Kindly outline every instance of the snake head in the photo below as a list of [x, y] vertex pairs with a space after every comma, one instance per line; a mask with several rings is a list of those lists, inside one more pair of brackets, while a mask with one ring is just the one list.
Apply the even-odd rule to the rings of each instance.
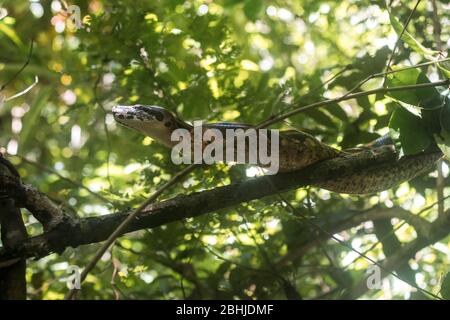
[[170, 141], [171, 134], [175, 129], [182, 128], [188, 129], [191, 127], [188, 124], [178, 119], [175, 115], [163, 108], [158, 106], [140, 105], [135, 105], [131, 106], [114, 106], [112, 109], [113, 116], [116, 121], [123, 125], [146, 135], [167, 146], [173, 146], [174, 142]]

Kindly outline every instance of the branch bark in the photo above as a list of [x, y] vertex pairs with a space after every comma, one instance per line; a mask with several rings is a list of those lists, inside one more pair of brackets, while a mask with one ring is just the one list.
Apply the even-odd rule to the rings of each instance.
[[[197, 216], [281, 192], [313, 184], [319, 184], [330, 180], [334, 180], [369, 169], [375, 170], [378, 166], [382, 166], [389, 162], [395, 161], [396, 156], [394, 151], [390, 148], [384, 148], [383, 151], [375, 154], [369, 151], [360, 153], [350, 158], [336, 158], [324, 161], [296, 172], [284, 173], [273, 176], [265, 176], [240, 182], [230, 185], [188, 195], [181, 195], [171, 199], [147, 206], [138, 217], [134, 219], [121, 234], [147, 228], [152, 228], [191, 217]], [[80, 219], [60, 219], [59, 223], [41, 235], [32, 238], [11, 249], [4, 248], [0, 250], [0, 265], [18, 257], [43, 257], [53, 252], [62, 253], [66, 247], [77, 247], [81, 245], [104, 241], [122, 222], [130, 213], [129, 210], [114, 214]], [[28, 190], [16, 185], [13, 189], [3, 190], [22, 200], [26, 195]], [[43, 215], [52, 215], [54, 207], [42, 206], [50, 211]], [[4, 182], [0, 176], [0, 192], [4, 187]], [[39, 201], [33, 204], [39, 206]], [[32, 190], [34, 194], [38, 190]], [[43, 203], [47, 203], [44, 198]], [[63, 214], [59, 212], [57, 216]]]
[[[3, 245], [7, 248], [11, 248], [21, 243], [27, 239], [27, 234], [26, 229], [22, 220], [21, 211], [16, 205], [14, 200], [4, 194], [0, 194], [0, 215], [1, 237]], [[26, 280], [25, 276], [26, 268], [26, 259], [16, 259], [10, 264], [0, 268], [0, 300], [11, 300], [26, 299]], [[19, 174], [11, 164], [0, 155], [0, 175], [19, 178]]]
[[48, 231], [67, 220], [71, 218], [56, 205], [44, 194], [38, 191], [37, 189], [30, 185], [22, 184], [17, 176], [4, 175], [0, 177], [0, 191], [5, 193], [16, 201], [16, 205], [28, 209], [43, 226], [44, 230]]

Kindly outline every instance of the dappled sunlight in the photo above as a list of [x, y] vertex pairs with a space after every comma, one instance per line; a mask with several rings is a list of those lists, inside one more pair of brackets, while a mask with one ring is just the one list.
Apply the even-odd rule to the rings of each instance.
[[[0, 3], [0, 178], [21, 175], [18, 190], [1, 180], [0, 199], [17, 197], [28, 237], [17, 242], [26, 244], [26, 299], [63, 299], [67, 297], [70, 266], [85, 267], [99, 255], [83, 282], [77, 299], [293, 299], [385, 299], [450, 298], [444, 283], [450, 261], [449, 220], [450, 172], [448, 159], [433, 161], [450, 153], [449, 47], [449, 5], [445, 3], [394, 1], [388, 8], [381, 2], [348, 0], [344, 1], [182, 1], [82, 0], [78, 1], [40, 0]], [[191, 125], [200, 120], [214, 128], [245, 125], [281, 132], [282, 155], [287, 172], [273, 177], [260, 161], [244, 165], [235, 162], [193, 166], [173, 163], [170, 148], [162, 144], [177, 129], [193, 130]], [[131, 218], [99, 256], [100, 246], [129, 214]], [[143, 112], [116, 114], [117, 106], [132, 106]], [[0, 265], [8, 248], [7, 243], [1, 243]], [[373, 142], [387, 134], [390, 142]], [[202, 141], [201, 152], [212, 141]], [[367, 279], [376, 279], [374, 288]]]

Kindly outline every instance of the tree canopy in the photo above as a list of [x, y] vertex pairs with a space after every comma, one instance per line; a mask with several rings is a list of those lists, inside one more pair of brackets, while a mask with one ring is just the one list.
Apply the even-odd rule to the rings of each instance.
[[[26, 298], [31, 299], [63, 299], [66, 295], [69, 266], [86, 267], [109, 234], [131, 212], [184, 168], [171, 162], [169, 149], [147, 137], [116, 123], [111, 113], [112, 106], [140, 104], [162, 106], [185, 120], [228, 121], [257, 125], [271, 120], [270, 128], [301, 130], [336, 148], [355, 148], [389, 132], [402, 156], [416, 155], [436, 144], [447, 158], [450, 154], [449, 37], [449, 3], [443, 0], [417, 1], [346, 0], [342, 1], [182, 0], [138, 1], [126, 0], [34, 1], [0, 0], [0, 150], [30, 189], [5, 183], [0, 189], [20, 205], [27, 238], [8, 246], [2, 237], [0, 265], [12, 257], [29, 258], [26, 263]], [[324, 169], [274, 177], [278, 192], [272, 192], [253, 167], [220, 165], [198, 167], [165, 191], [152, 209], [147, 209], [114, 243], [87, 276], [77, 297], [81, 299], [322, 299], [363, 298], [377, 299], [450, 298], [450, 279], [447, 275], [450, 253], [449, 160], [440, 160], [432, 171], [381, 193], [357, 196], [340, 194], [309, 186], [311, 172], [322, 175]], [[50, 231], [33, 211], [64, 213], [67, 220], [83, 222]], [[375, 288], [369, 285], [373, 270], [380, 267], [380, 282]], [[279, 116], [306, 106], [305, 110], [276, 121]], [[3, 237], [6, 231], [5, 214], [1, 220]], [[404, 90], [390, 89], [405, 86]]]

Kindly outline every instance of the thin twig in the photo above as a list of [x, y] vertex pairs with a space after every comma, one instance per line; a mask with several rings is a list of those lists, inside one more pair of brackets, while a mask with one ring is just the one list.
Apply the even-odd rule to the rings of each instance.
[[335, 98], [317, 102], [310, 104], [305, 106], [299, 107], [291, 111], [273, 118], [267, 121], [262, 122], [255, 127], [257, 129], [263, 128], [288, 118], [304, 111], [316, 108], [333, 104], [339, 102], [352, 99], [375, 94], [381, 93], [401, 91], [406, 91], [414, 89], [419, 89], [431, 87], [450, 85], [450, 79], [446, 79], [441, 81], [411, 85], [407, 85], [388, 88], [380, 87], [376, 89], [350, 94], [346, 94], [342, 96]]
[[421, 67], [429, 65], [443, 62], [450, 61], [450, 58], [446, 58], [444, 59], [440, 59], [426, 62], [410, 66], [393, 70], [388, 70], [383, 72], [377, 73], [370, 75], [356, 85], [356, 86], [346, 93], [346, 95], [348, 95], [354, 92], [367, 82], [371, 80], [372, 79], [383, 76], [383, 77], [389, 75], [389, 74], [398, 73], [404, 71]]
[[[193, 171], [197, 166], [197, 164], [192, 164], [187, 167], [175, 175], [172, 179], [165, 183], [162, 187], [157, 190], [142, 204], [133, 212], [127, 216], [108, 238], [105, 242], [99, 249], [96, 253], [93, 258], [89, 263], [84, 269], [80, 276], [80, 284], [84, 281], [91, 270], [92, 270], [103, 255], [113, 243], [116, 239], [126, 228], [147, 206], [153, 202], [167, 189], [176, 183], [182, 178], [189, 173]], [[70, 290], [65, 299], [68, 300], [72, 299], [74, 295], [77, 291], [77, 289]]]
[[[324, 229], [309, 219], [305, 216], [286, 199], [283, 196], [280, 192], [276, 191], [276, 194], [282, 202], [286, 204], [290, 208], [294, 214], [298, 215], [303, 220], [307, 223], [312, 226], [318, 231], [325, 234], [345, 247], [358, 254], [358, 256], [363, 258], [367, 260], [373, 264], [378, 266], [381, 269], [420, 291], [421, 291], [437, 299], [441, 300], [441, 298], [433, 293], [421, 288], [415, 284], [403, 279], [393, 272], [384, 268], [381, 264], [367, 256], [367, 254], [355, 249], [338, 238], [333, 234]], [[272, 189], [276, 190], [271, 180], [267, 179], [268, 183]]]
[[4, 102], [10, 101], [19, 97], [27, 93], [35, 86], [36, 86], [39, 81], [39, 80], [38, 76], [35, 76], [35, 81], [29, 86], [23, 90], [17, 93], [12, 96], [8, 97], [4, 99]]
[[[350, 64], [343, 67], [329, 78], [322, 83], [322, 84], [315, 87], [310, 90], [305, 94], [301, 96], [298, 100], [303, 100], [308, 97], [309, 97], [314, 93], [315, 93], [322, 88], [333, 82], [344, 73], [349, 70], [353, 68], [353, 65]], [[290, 105], [282, 109], [281, 113], [289, 110], [292, 109], [292, 105]], [[276, 116], [277, 115], [271, 115], [270, 117], [263, 121], [269, 120]]]
[[103, 105], [98, 97], [98, 87], [101, 79], [102, 73], [100, 73], [97, 78], [94, 84], [93, 93], [93, 99], [96, 105], [100, 107], [104, 114], [103, 124], [103, 128], [105, 133], [107, 145], [107, 150], [106, 173], [110, 192], [113, 193], [113, 187], [110, 175], [110, 164], [111, 152], [112, 148], [111, 146], [110, 135], [107, 123], [106, 121], [107, 113]]
[[391, 54], [390, 57], [390, 58], [386, 67], [386, 71], [388, 71], [390, 68], [390, 64], [391, 64], [398, 46], [400, 42], [402, 37], [406, 30], [412, 18], [412, 17], [421, 1], [422, 0], [417, 0], [417, 1], [413, 9], [410, 13], [404, 26], [395, 44]]
[[239, 268], [245, 269], [251, 271], [268, 274], [273, 276], [278, 279], [285, 280], [279, 274], [267, 269], [261, 269], [249, 266], [226, 258], [219, 254], [215, 252], [208, 246], [202, 243], [201, 245], [209, 252], [216, 257], [221, 260], [229, 263], [234, 265]]
[[321, 232], [327, 234], [331, 238], [340, 244], [352, 251], [357, 253], [361, 257], [362, 257], [373, 264], [378, 266], [382, 270], [390, 274], [396, 278], [422, 292], [439, 300], [443, 299], [428, 290], [419, 287], [419, 286], [399, 277], [396, 273], [385, 268], [379, 263], [360, 251], [355, 249], [338, 238], [334, 235], [323, 229], [311, 221], [301, 213], [288, 201], [280, 194], [278, 192], [278, 195], [287, 206], [304, 221]]
[[59, 177], [60, 179], [65, 181], [71, 184], [72, 185], [85, 190], [103, 202], [111, 204], [115, 204], [114, 203], [80, 183], [70, 179], [66, 177], [54, 170], [50, 168], [35, 161], [29, 159], [24, 156], [17, 154], [12, 154], [8, 153], [9, 156], [17, 157], [18, 158], [22, 161], [31, 165], [34, 166], [39, 169], [55, 175]]
[[[432, 61], [428, 61], [423, 63], [418, 64], [393, 70], [388, 70], [383, 72], [372, 74], [367, 77], [361, 81], [354, 87], [343, 95], [342, 97], [346, 97], [354, 92], [367, 82], [372, 79], [404, 71], [429, 65], [443, 62], [450, 61], [450, 58], [443, 58], [445, 59], [440, 59]], [[315, 88], [310, 91], [300, 98], [303, 100], [306, 97], [310, 96], [314, 92], [333, 81], [343, 73], [348, 70], [351, 69], [352, 65], [347, 65], [342, 69], [323, 83], [322, 85]], [[271, 116], [262, 121], [260, 124], [267, 123], [271, 120], [276, 118], [275, 114]], [[288, 110], [293, 109], [295, 106], [295, 104], [284, 109], [280, 114], [282, 114]]]
[[443, 166], [443, 159], [442, 159], [437, 162], [437, 173], [436, 184], [436, 188], [438, 203], [438, 216], [442, 218], [445, 210], [444, 194], [444, 190], [445, 184], [442, 166]]
[[439, 17], [437, 4], [435, 0], [431, 0], [433, 11], [432, 17], [433, 23], [433, 33], [436, 44], [436, 48], [441, 51], [442, 51], [441, 31], [442, 29]]
[[4, 90], [11, 82], [15, 80], [20, 73], [26, 68], [31, 60], [33, 50], [34, 42], [32, 39], [31, 41], [28, 56], [26, 61], [20, 69], [5, 83], [1, 86], [0, 87], [0, 92]]
[[[385, 239], [393, 234], [406, 224], [409, 221], [404, 220], [396, 227], [384, 235], [373, 244], [366, 250], [365, 249], [364, 254], [366, 254], [371, 251]], [[433, 206], [438, 205], [445, 200], [449, 198], [450, 198], [450, 195], [447, 196], [420, 210], [417, 214], [414, 214], [420, 218], [422, 214], [432, 208]], [[357, 257], [354, 259], [345, 266], [343, 268], [344, 270], [357, 261], [360, 257]]]

